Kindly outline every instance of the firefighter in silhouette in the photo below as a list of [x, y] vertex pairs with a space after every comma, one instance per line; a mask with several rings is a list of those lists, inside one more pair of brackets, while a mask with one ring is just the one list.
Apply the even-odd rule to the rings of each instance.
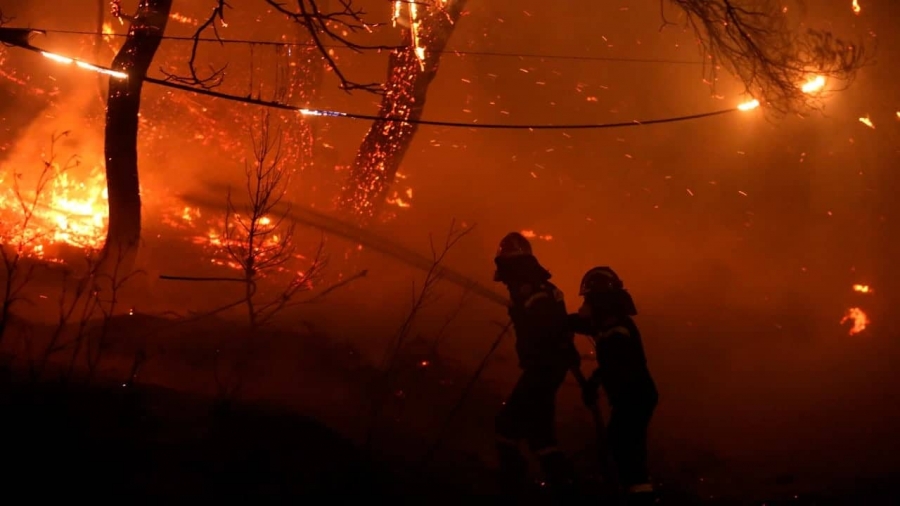
[[598, 367], [582, 386], [583, 400], [590, 407], [596, 405], [599, 387], [603, 387], [610, 405], [611, 413], [607, 431], [607, 439], [620, 482], [626, 494], [627, 504], [632, 505], [654, 504], [655, 496], [647, 467], [647, 434], [649, 423], [658, 401], [657, 389], [649, 371], [639, 331], [632, 318], [638, 313], [633, 300], [616, 273], [608, 267], [596, 267], [587, 272], [582, 280], [579, 293], [584, 299], [578, 314], [569, 315], [570, 328], [575, 332], [589, 336], [594, 342]]
[[528, 466], [518, 447], [523, 439], [537, 458], [552, 493], [570, 495], [573, 489], [573, 470], [566, 456], [558, 449], [555, 434], [555, 399], [568, 371], [580, 365], [580, 357], [574, 345], [574, 336], [567, 326], [567, 313], [562, 292], [549, 282], [551, 275], [534, 257], [529, 241], [520, 233], [510, 233], [501, 240], [495, 259], [496, 269], [494, 280], [502, 283], [508, 288], [510, 296], [509, 314], [513, 323], [516, 337], [515, 347], [522, 373], [496, 419], [497, 450], [500, 462], [501, 479], [506, 490], [514, 493], [525, 490]]

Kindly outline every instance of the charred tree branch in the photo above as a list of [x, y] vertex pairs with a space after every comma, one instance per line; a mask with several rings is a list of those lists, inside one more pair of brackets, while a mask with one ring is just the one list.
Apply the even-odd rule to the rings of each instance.
[[412, 122], [375, 120], [363, 140], [350, 170], [350, 174], [339, 199], [339, 207], [364, 222], [377, 216], [418, 128], [415, 121], [420, 119], [423, 113], [428, 89], [437, 73], [441, 56], [463, 11], [467, 0], [452, 0], [445, 5], [420, 6], [416, 11], [418, 17], [411, 15], [409, 27], [403, 30], [403, 36], [408, 44], [391, 52], [385, 91], [379, 110], [379, 117], [404, 118]]

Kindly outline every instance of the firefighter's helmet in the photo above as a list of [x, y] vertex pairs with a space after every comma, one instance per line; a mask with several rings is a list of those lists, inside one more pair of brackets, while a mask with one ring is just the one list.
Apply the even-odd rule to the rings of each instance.
[[579, 296], [593, 295], [612, 292], [625, 289], [623, 283], [616, 273], [610, 267], [603, 266], [590, 269], [582, 279], [579, 292]]
[[511, 232], [504, 237], [500, 242], [496, 255], [496, 259], [509, 258], [528, 255], [533, 255], [530, 242], [521, 234], [517, 232]]

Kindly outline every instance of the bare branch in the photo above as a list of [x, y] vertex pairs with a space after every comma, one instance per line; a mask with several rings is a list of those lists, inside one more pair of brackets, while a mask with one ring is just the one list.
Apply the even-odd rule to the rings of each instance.
[[225, 23], [224, 13], [226, 8], [232, 8], [225, 0], [216, 0], [216, 4], [208, 18], [198, 27], [192, 38], [191, 54], [188, 63], [190, 76], [180, 76], [167, 72], [160, 67], [160, 71], [166, 76], [166, 80], [176, 82], [187, 85], [198, 86], [204, 89], [211, 89], [220, 85], [224, 80], [227, 64], [220, 68], [210, 67], [208, 75], [200, 77], [196, 68], [196, 61], [199, 45], [204, 32], [208, 29], [212, 29], [215, 39], [222, 45], [221, 38], [218, 31], [217, 22]]
[[686, 13], [686, 23], [698, 36], [700, 47], [709, 63], [705, 70], [708, 83], [714, 87], [719, 67], [723, 66], [742, 81], [747, 93], [766, 105], [768, 109], [778, 114], [799, 113], [818, 108], [819, 102], [816, 96], [802, 92], [802, 85], [812, 76], [819, 76], [848, 85], [853, 81], [857, 72], [868, 62], [863, 43], [851, 43], [837, 37], [830, 32], [808, 29], [804, 32], [791, 26], [790, 16], [793, 11], [784, 6], [780, 0], [671, 0]]

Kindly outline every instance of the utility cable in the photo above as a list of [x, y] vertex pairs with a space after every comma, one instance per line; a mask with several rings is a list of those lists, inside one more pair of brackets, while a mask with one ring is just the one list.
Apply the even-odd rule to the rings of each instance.
[[[479, 51], [446, 49], [438, 53], [466, 56], [510, 57], [555, 60], [590, 61], [607, 62], [688, 65], [704, 65], [703, 61], [650, 58], [605, 57], [599, 56], [505, 52], [495, 51]], [[161, 40], [200, 42], [224, 44], [237, 44], [261, 46], [292, 47], [318, 47], [311, 42], [264, 41], [248, 39], [222, 39], [211, 37], [178, 36], [164, 35]], [[54, 29], [42, 29], [34, 28], [37, 32], [90, 36], [127, 37], [127, 34], [117, 33], [111, 34], [93, 31], [89, 31]], [[349, 49], [346, 45], [338, 44], [323, 44], [323, 47], [331, 49]], [[385, 49], [383, 46], [371, 50]], [[404, 46], [395, 46], [399, 48]]]

